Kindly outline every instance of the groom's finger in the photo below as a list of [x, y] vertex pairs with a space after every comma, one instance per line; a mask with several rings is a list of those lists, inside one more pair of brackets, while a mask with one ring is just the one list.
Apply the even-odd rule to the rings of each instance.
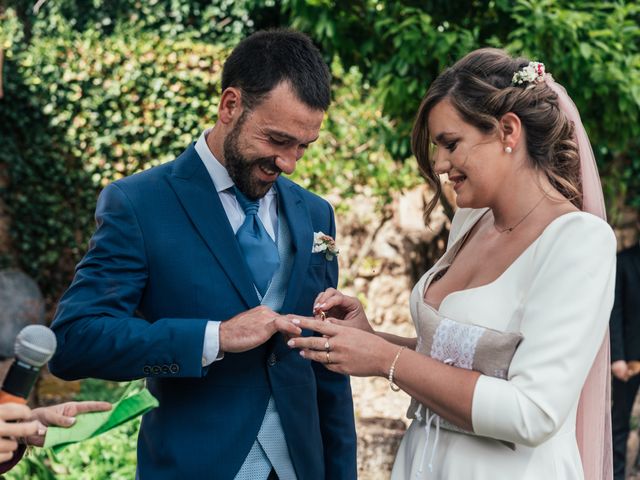
[[313, 319], [306, 317], [296, 317], [300, 320], [299, 326], [304, 329], [308, 329], [322, 334], [331, 336], [336, 335], [341, 327], [333, 324], [329, 322], [325, 322], [320, 320]]
[[301, 328], [298, 325], [299, 320], [297, 318], [277, 317], [273, 319], [273, 323], [275, 330], [287, 335], [294, 336], [299, 336], [302, 332]]

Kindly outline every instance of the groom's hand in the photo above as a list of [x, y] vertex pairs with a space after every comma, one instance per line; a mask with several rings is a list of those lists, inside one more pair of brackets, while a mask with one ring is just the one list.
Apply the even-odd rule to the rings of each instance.
[[282, 316], [265, 306], [258, 306], [221, 323], [219, 331], [219, 345], [222, 352], [238, 353], [250, 350], [266, 342], [277, 331], [294, 336], [300, 335], [301, 330], [296, 324], [297, 320]]

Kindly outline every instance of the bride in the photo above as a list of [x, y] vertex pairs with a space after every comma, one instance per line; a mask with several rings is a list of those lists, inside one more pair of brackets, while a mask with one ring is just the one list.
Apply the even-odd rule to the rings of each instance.
[[288, 343], [308, 359], [326, 364], [328, 369], [350, 375], [387, 377], [392, 390], [402, 389], [413, 398], [407, 414], [414, 419], [404, 437], [393, 467], [392, 479], [580, 479], [599, 480], [612, 478], [607, 414], [608, 320], [613, 301], [616, 239], [604, 218], [604, 205], [593, 154], [575, 107], [562, 87], [546, 73], [543, 64], [509, 56], [501, 50], [483, 49], [470, 53], [440, 75], [429, 88], [418, 111], [412, 138], [413, 150], [423, 173], [436, 192], [428, 207], [427, 215], [436, 205], [441, 191], [439, 177], [446, 174], [458, 196], [446, 253], [423, 276], [412, 291], [410, 308], [418, 337], [410, 339], [373, 331], [359, 301], [332, 289], [318, 295], [315, 311], [331, 320], [301, 319], [301, 327], [318, 332], [316, 336], [294, 338]]

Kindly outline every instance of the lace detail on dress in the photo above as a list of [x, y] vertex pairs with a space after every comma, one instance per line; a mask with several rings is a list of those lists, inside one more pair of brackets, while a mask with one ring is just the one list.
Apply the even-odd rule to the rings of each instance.
[[483, 333], [483, 329], [477, 326], [468, 324], [464, 324], [452, 321], [443, 317], [434, 335], [430, 356], [444, 363], [467, 369], [472, 369], [475, 352], [478, 341]]

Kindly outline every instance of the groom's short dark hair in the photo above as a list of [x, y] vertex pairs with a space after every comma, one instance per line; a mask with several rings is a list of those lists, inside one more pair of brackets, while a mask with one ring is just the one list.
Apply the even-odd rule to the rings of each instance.
[[296, 95], [302, 102], [311, 108], [326, 111], [330, 103], [330, 73], [319, 51], [307, 36], [299, 32], [286, 29], [256, 32], [239, 43], [225, 62], [222, 74], [222, 91], [229, 87], [241, 89], [244, 106], [250, 110], [254, 108], [277, 86], [284, 81], [288, 81]]

